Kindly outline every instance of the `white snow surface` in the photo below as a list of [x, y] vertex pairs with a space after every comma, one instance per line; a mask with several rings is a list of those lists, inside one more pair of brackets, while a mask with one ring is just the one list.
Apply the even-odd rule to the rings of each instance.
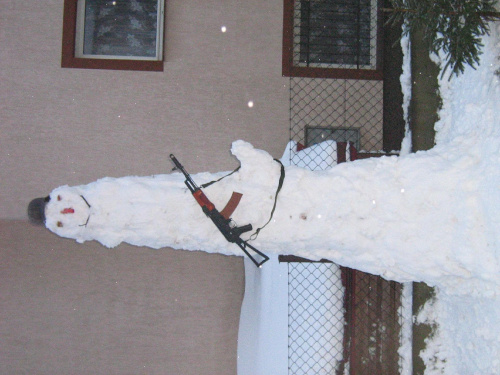
[[[481, 65], [475, 70], [467, 68], [464, 74], [449, 81], [447, 76], [440, 82], [443, 105], [437, 125], [436, 146], [430, 151], [344, 163], [325, 171], [312, 171], [292, 166], [286, 166], [286, 175], [272, 221], [251, 244], [268, 254], [292, 254], [313, 259], [329, 259], [339, 264], [402, 282], [423, 281], [437, 288], [436, 298], [424, 308], [417, 319], [431, 322], [438, 327], [423, 356], [428, 366], [425, 374], [500, 374], [500, 82], [494, 72], [498, 65], [500, 26], [492, 24], [492, 36], [485, 38]], [[226, 241], [202, 211], [185, 186], [183, 174], [173, 173], [148, 177], [105, 178], [89, 184], [75, 187], [61, 187], [54, 190], [46, 209], [47, 227], [59, 235], [82, 241], [95, 240], [110, 248], [124, 242], [156, 248], [167, 247], [242, 255], [238, 247]], [[241, 164], [240, 171], [203, 190], [217, 208], [222, 209], [234, 190], [244, 195], [232, 217], [238, 225], [251, 223], [255, 230], [269, 219], [280, 174], [280, 166], [269, 154], [243, 141], [235, 141], [231, 150]], [[199, 184], [218, 178], [224, 174], [201, 173], [191, 176]], [[73, 208], [75, 213], [62, 213], [67, 208]], [[242, 236], [245, 240], [251, 233]]]

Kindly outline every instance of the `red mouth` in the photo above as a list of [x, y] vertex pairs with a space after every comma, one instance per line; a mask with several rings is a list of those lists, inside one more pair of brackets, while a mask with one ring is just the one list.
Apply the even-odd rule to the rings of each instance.
[[61, 213], [62, 214], [72, 214], [76, 211], [72, 208], [66, 208], [62, 210]]

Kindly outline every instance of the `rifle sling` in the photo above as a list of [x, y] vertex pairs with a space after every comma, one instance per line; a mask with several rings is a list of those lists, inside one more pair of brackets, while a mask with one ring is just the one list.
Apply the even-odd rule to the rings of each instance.
[[242, 166], [238, 166], [237, 168], [228, 174], [216, 180], [211, 181], [207, 183], [203, 184], [199, 187], [204, 188], [205, 188], [215, 183], [220, 181], [225, 178], [233, 174], [238, 171], [241, 167]]
[[[267, 222], [263, 226], [259, 228], [251, 235], [249, 240], [255, 240], [262, 229], [267, 226], [272, 219], [274, 212], [276, 208], [277, 200], [278, 195], [283, 185], [284, 180], [285, 176], [285, 168], [281, 161], [277, 159], [273, 159], [279, 163], [281, 168], [279, 181], [275, 196], [273, 207], [269, 218]], [[233, 194], [226, 206], [221, 213], [224, 212], [223, 216], [228, 219], [238, 204], [241, 198], [241, 194], [233, 192]], [[234, 170], [230, 173], [216, 180], [201, 185], [201, 188], [205, 188], [233, 174], [239, 170], [241, 166], [240, 166]], [[234, 194], [240, 194], [239, 198]], [[234, 204], [234, 208], [230, 209]]]
[[284, 180], [285, 176], [285, 168], [281, 161], [277, 159], [273, 159], [280, 164], [281, 169], [280, 173], [280, 177], [277, 189], [275, 195], [273, 207], [269, 218], [267, 222], [261, 227], [256, 230], [250, 237], [249, 240], [255, 240], [257, 237], [260, 231], [270, 223], [272, 219], [274, 212], [276, 208], [277, 200], [278, 195], [283, 185]]

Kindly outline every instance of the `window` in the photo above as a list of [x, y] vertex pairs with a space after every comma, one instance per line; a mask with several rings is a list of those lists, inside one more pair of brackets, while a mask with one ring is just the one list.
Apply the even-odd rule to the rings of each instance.
[[381, 44], [379, 40], [378, 30], [380, 24], [377, 0], [285, 0], [283, 43], [283, 75], [288, 76], [366, 79], [382, 79], [382, 74], [379, 59]]
[[106, 69], [163, 71], [163, 52], [164, 0], [65, 0], [64, 9], [62, 57], [61, 67]]
[[305, 130], [306, 132], [306, 146], [311, 146], [318, 143], [328, 140], [332, 140], [338, 142], [351, 142], [358, 151], [360, 148], [360, 142], [359, 129], [355, 128], [335, 127], [315, 127], [307, 126]]

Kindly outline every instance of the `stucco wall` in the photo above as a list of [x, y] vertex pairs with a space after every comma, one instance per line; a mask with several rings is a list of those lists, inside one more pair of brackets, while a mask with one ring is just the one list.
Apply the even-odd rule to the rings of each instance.
[[[115, 249], [106, 249], [96, 243], [79, 244], [53, 235], [41, 227], [34, 227], [26, 220], [26, 206], [32, 198], [46, 195], [57, 186], [87, 183], [106, 176], [145, 175], [170, 172], [172, 166], [168, 155], [174, 152], [190, 172], [227, 170], [237, 166], [229, 151], [232, 140], [243, 139], [279, 158], [288, 140], [289, 79], [281, 77], [282, 2], [250, 0], [167, 0], [164, 73], [61, 69], [60, 65], [63, 0], [50, 0], [26, 3], [14, 0], [0, 0], [0, 260], [0, 308], [2, 312], [0, 356], [0, 373], [77, 374], [236, 374], [236, 343], [239, 313], [244, 284], [242, 258], [165, 249], [153, 250], [122, 245]], [[252, 108], [247, 107], [248, 100], [255, 102]]]
[[115, 249], [106, 249], [94, 242], [77, 245], [72, 240], [62, 239], [39, 227], [34, 227], [25, 221], [0, 221], [0, 339], [0, 374], [79, 375], [143, 374], [154, 375], [234, 375], [236, 371], [236, 347], [240, 309], [244, 285], [244, 275], [240, 258], [207, 253], [164, 249], [158, 251], [121, 245]]
[[[25, 217], [26, 204], [32, 198], [44, 195], [57, 186], [86, 183], [104, 176], [145, 175], [170, 172], [171, 166], [168, 156], [173, 151], [191, 172], [224, 170], [234, 167], [236, 163], [229, 153], [231, 141], [243, 139], [280, 157], [288, 138], [288, 79], [281, 76], [282, 1], [168, 0], [166, 7], [165, 72], [143, 72], [66, 69], [60, 67], [63, 0], [52, 0], [32, 3], [28, 8], [23, 1], [0, 0], [0, 109], [0, 165], [1, 185], [0, 219], [19, 219]], [[249, 99], [255, 103], [252, 109], [247, 106]], [[228, 29], [225, 33], [220, 32], [223, 25]]]

